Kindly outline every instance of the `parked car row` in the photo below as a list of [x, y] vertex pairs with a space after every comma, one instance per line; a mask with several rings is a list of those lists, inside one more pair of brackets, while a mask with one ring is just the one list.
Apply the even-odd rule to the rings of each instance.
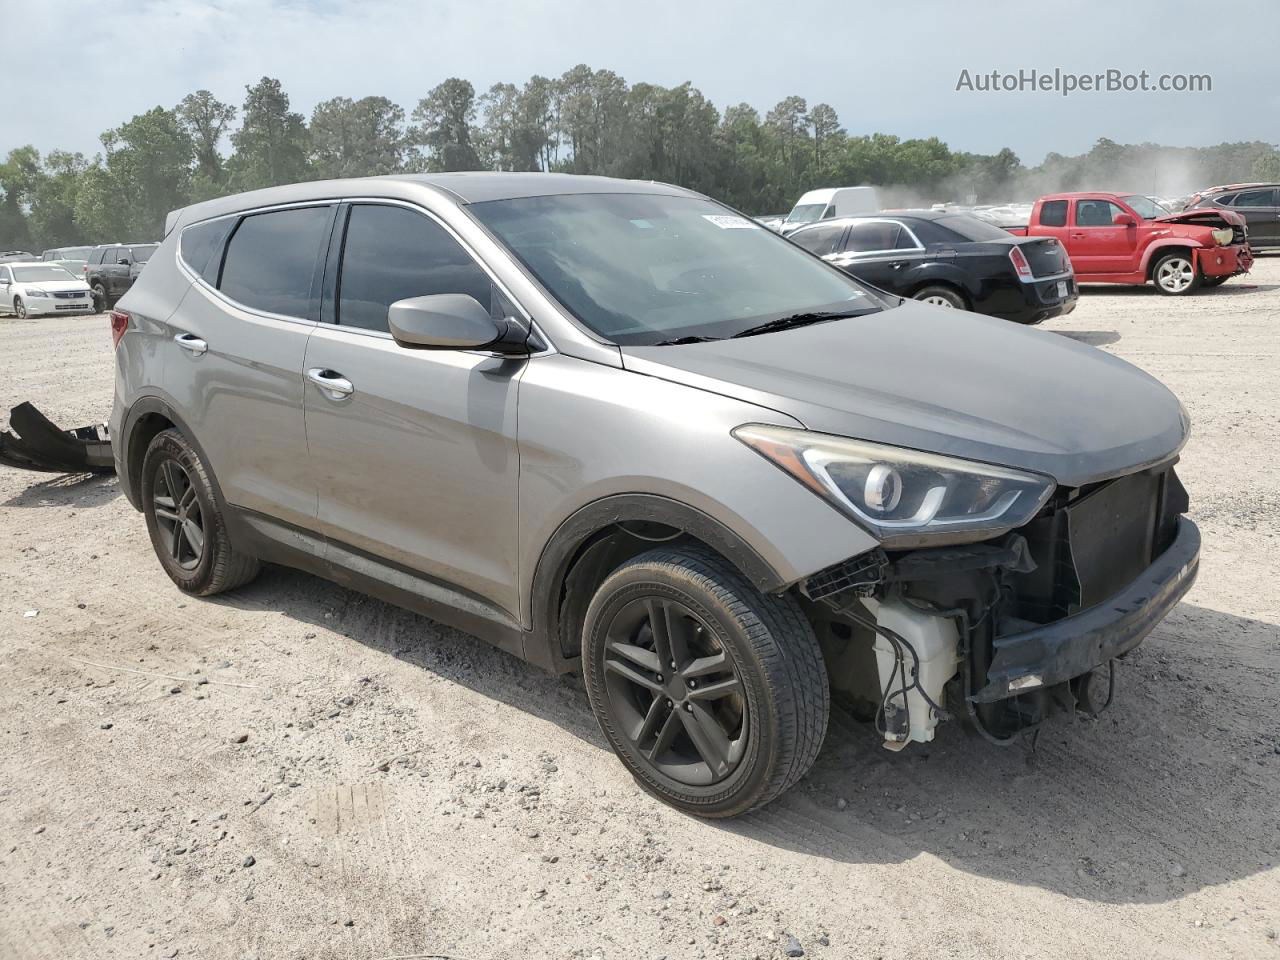
[[89, 286], [59, 265], [52, 262], [0, 262], [0, 313], [13, 315], [21, 319], [39, 314], [92, 313], [96, 310]]

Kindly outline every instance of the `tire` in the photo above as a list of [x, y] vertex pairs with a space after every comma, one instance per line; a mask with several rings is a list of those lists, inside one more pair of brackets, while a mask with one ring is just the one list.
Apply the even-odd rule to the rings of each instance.
[[1199, 288], [1203, 280], [1203, 275], [1196, 266], [1190, 253], [1174, 252], [1160, 257], [1153, 266], [1152, 279], [1157, 289], [1161, 294], [1173, 296], [1187, 295]]
[[25, 305], [20, 297], [15, 297], [13, 303], [13, 310], [14, 316], [18, 319], [26, 319], [28, 315]]
[[913, 294], [913, 299], [945, 308], [964, 310], [968, 310], [968, 304], [963, 294], [951, 287], [936, 284], [921, 288]]
[[702, 817], [730, 818], [767, 804], [796, 783], [813, 765], [826, 733], [830, 700], [827, 672], [814, 631], [793, 598], [763, 595], [723, 558], [701, 548], [659, 548], [635, 557], [610, 574], [591, 600], [584, 622], [583, 668], [589, 699], [602, 732], [642, 789], [679, 810]]
[[105, 286], [99, 281], [92, 284], [91, 289], [94, 304], [97, 312], [103, 312], [109, 305], [107, 292]]
[[1221, 285], [1231, 278], [1229, 274], [1222, 276], [1204, 277], [1201, 286], [1204, 288], [1213, 288]]
[[256, 577], [260, 569], [259, 559], [238, 552], [230, 544], [223, 515], [215, 499], [207, 470], [196, 452], [177, 429], [168, 429], [157, 434], [148, 446], [142, 465], [141, 493], [147, 526], [153, 547], [165, 571], [180, 589], [195, 596], [209, 596], [243, 585]]

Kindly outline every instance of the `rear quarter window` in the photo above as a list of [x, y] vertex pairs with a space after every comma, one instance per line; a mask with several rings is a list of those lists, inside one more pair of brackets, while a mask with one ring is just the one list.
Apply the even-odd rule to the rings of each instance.
[[1065, 226], [1067, 221], [1067, 201], [1063, 200], [1045, 201], [1041, 207], [1039, 223], [1043, 226], [1058, 227]]
[[297, 208], [248, 215], [239, 222], [227, 246], [219, 287], [226, 296], [247, 307], [287, 317], [308, 318], [314, 314], [312, 294], [318, 260], [327, 239], [331, 206]]
[[235, 223], [235, 217], [226, 217], [221, 219], [191, 225], [183, 230], [179, 242], [179, 252], [184, 263], [212, 286], [217, 286], [225, 241]]

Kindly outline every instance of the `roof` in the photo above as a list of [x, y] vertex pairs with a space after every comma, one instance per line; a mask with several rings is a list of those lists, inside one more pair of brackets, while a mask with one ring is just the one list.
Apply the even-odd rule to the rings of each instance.
[[1072, 192], [1064, 192], [1042, 195], [1037, 202], [1042, 202], [1048, 200], [1076, 199], [1083, 198], [1097, 198], [1120, 199], [1131, 196], [1140, 195], [1134, 192], [1094, 191], [1076, 191]]
[[1238, 183], [1214, 186], [1205, 189], [1198, 194], [1200, 196], [1222, 192], [1253, 188], [1266, 188], [1280, 186], [1280, 184], [1268, 182], [1251, 182], [1247, 183]]
[[631, 180], [599, 176], [533, 172], [500, 172], [478, 171], [426, 174], [399, 174], [366, 179], [375, 180], [394, 180], [423, 184], [447, 191], [464, 203], [472, 203], [550, 195], [608, 193], [655, 194], [692, 194], [692, 191], [660, 182]]

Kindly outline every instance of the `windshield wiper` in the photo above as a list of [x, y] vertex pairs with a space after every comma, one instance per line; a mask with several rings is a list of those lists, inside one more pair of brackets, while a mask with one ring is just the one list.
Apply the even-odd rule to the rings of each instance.
[[720, 339], [721, 338], [693, 335], [688, 335], [677, 338], [660, 341], [653, 344], [658, 346], [691, 344], [695, 343], [708, 342]]
[[733, 338], [737, 338], [757, 335], [838, 319], [861, 315], [868, 311], [813, 311], [798, 313], [775, 319], [743, 330], [733, 335]]

